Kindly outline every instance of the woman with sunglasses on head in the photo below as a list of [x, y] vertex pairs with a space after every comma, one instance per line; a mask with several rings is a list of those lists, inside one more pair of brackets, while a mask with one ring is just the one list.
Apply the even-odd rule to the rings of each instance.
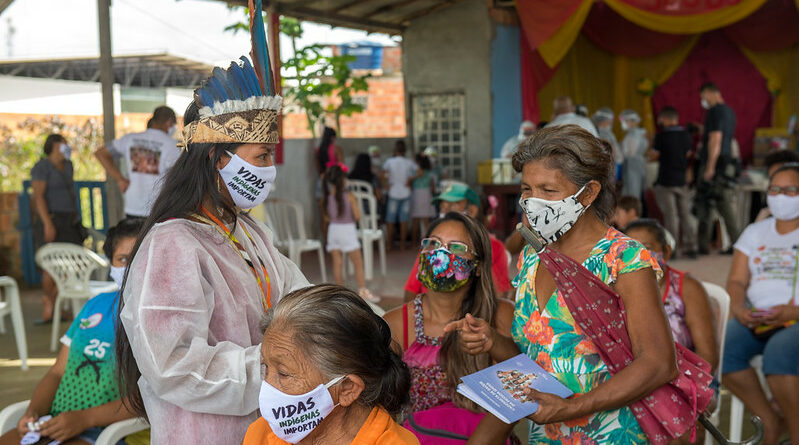
[[[728, 322], [722, 364], [722, 383], [736, 396], [741, 399], [750, 411], [762, 419], [764, 424], [764, 441], [765, 445], [776, 444], [786, 428], [795, 444], [799, 438], [799, 341], [799, 298], [797, 294], [799, 275], [799, 163], [786, 163], [770, 176], [767, 203], [773, 217], [752, 224], [746, 228], [735, 244], [732, 264], [726, 288], [730, 296], [730, 310], [732, 317]], [[769, 402], [749, 361], [757, 355], [762, 355], [762, 369], [774, 400]]]
[[[445, 333], [444, 328], [451, 321], [473, 316], [486, 320], [501, 334], [509, 337], [513, 314], [512, 302], [496, 299], [492, 281], [490, 240], [485, 228], [473, 219], [460, 213], [451, 212], [434, 222], [422, 242], [418, 278], [428, 291], [401, 307], [387, 313], [385, 318], [391, 329], [394, 340], [402, 347], [403, 359], [411, 369], [411, 405], [405, 426], [415, 430], [413, 423], [426, 428], [442, 429], [469, 437], [481, 418], [476, 405], [456, 393], [456, 387], [461, 377], [473, 373], [490, 365], [491, 360], [488, 354], [471, 355], [459, 345], [459, 334], [455, 332]], [[440, 438], [415, 432], [421, 443], [437, 443]], [[457, 427], [452, 419], [456, 417], [460, 418]]]

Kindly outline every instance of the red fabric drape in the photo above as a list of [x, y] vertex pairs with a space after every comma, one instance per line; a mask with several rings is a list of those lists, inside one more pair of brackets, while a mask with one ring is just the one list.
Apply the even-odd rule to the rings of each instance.
[[516, 8], [521, 24], [521, 28], [525, 31], [530, 47], [534, 49], [546, 41], [571, 17], [581, 4], [583, 0], [524, 0], [516, 2]]
[[540, 109], [538, 105], [537, 97], [539, 89], [551, 79], [558, 67], [551, 68], [546, 64], [537, 51], [532, 50], [523, 28], [520, 34], [521, 83], [522, 105], [523, 119], [538, 123], [540, 122]]
[[663, 15], [671, 15], [675, 16], [688, 15], [693, 15], [711, 12], [727, 7], [738, 5], [743, 0], [620, 0], [620, 1], [638, 9]]
[[594, 3], [582, 30], [583, 34], [599, 47], [609, 52], [630, 57], [644, 57], [656, 55], [676, 48], [688, 37], [684, 35], [667, 34], [649, 30], [632, 23], [617, 13], [605, 3]]
[[799, 11], [794, 0], [769, 0], [758, 10], [748, 17], [723, 29], [728, 38], [739, 45], [755, 51], [773, 51], [783, 49], [799, 42]]
[[716, 83], [721, 91], [725, 101], [735, 112], [737, 120], [735, 135], [740, 144], [742, 157], [747, 164], [751, 157], [755, 128], [771, 126], [771, 97], [767, 89], [766, 80], [733, 43], [728, 39], [723, 31], [716, 31], [704, 35], [697, 44], [680, 69], [667, 81], [657, 89], [652, 100], [655, 112], [667, 105], [675, 106], [680, 114], [680, 121], [684, 123], [693, 122], [704, 123], [705, 111], [701, 108], [699, 92], [702, 83], [709, 81]]

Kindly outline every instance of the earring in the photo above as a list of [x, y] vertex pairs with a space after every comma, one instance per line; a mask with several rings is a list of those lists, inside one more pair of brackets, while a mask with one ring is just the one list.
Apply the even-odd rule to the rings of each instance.
[[220, 179], [218, 175], [216, 178], [216, 183], [218, 192], [221, 193]]

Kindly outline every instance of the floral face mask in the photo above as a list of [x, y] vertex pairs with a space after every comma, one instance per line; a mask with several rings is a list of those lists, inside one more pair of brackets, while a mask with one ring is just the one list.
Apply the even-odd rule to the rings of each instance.
[[423, 286], [432, 291], [439, 292], [452, 292], [462, 287], [469, 281], [478, 262], [455, 255], [446, 248], [442, 247], [428, 252], [422, 252], [420, 256], [420, 263], [418, 277]]

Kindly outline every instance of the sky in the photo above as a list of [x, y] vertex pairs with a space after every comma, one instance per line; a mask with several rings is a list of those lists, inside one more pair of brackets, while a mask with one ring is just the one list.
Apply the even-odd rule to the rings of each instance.
[[[244, 10], [231, 10], [222, 2], [205, 0], [113, 0], [111, 8], [112, 52], [117, 55], [166, 52], [198, 61], [218, 65], [226, 65], [232, 60], [249, 53], [250, 43], [248, 34], [225, 32], [224, 27], [242, 20]], [[96, 0], [15, 0], [0, 16], [0, 59], [84, 57], [96, 57], [99, 53]], [[368, 34], [363, 31], [338, 28], [306, 22], [300, 46], [313, 43], [336, 44], [367, 40], [388, 45], [397, 45], [397, 39], [384, 34]], [[287, 38], [281, 37], [281, 52], [284, 59], [289, 55], [290, 44]], [[9, 19], [15, 31], [9, 43]]]

